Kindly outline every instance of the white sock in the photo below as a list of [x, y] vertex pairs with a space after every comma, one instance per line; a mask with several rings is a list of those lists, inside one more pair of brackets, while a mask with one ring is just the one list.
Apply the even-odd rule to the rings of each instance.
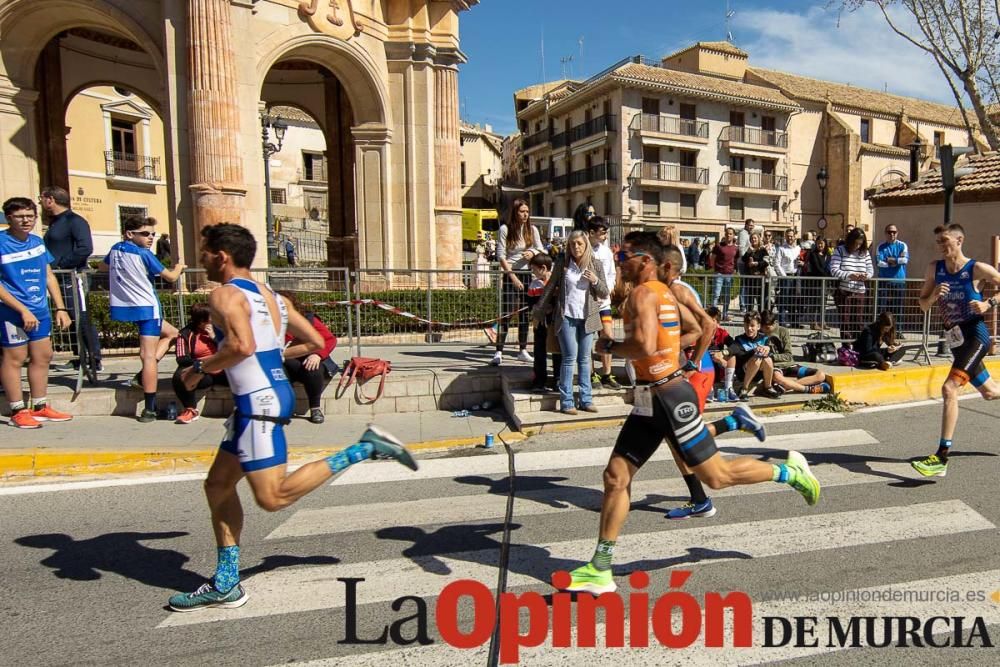
[[735, 373], [735, 368], [728, 368], [727, 366], [725, 373], [725, 390], [731, 390], [733, 386], [733, 381]]
[[32, 397], [31, 399], [33, 408], [37, 409], [40, 406], [42, 406], [47, 403], [47, 398], [48, 397], [44, 396], [39, 398]]

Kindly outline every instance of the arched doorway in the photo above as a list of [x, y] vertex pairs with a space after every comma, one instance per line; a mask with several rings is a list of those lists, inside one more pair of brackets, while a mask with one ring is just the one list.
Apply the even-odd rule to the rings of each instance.
[[[351, 130], [354, 123], [353, 107], [339, 78], [326, 67], [305, 59], [287, 58], [275, 63], [264, 78], [261, 97], [271, 116], [280, 115], [289, 126], [281, 153], [273, 157], [280, 163], [270, 167], [286, 172], [286, 192], [282, 194], [272, 171], [272, 191], [267, 194], [277, 215], [279, 207], [290, 217], [295, 228], [308, 233], [298, 240], [313, 239], [321, 227], [325, 227], [326, 249], [323, 265], [354, 268], [358, 265], [358, 234], [355, 203], [355, 147]], [[275, 204], [275, 198], [285, 197], [286, 204]]]

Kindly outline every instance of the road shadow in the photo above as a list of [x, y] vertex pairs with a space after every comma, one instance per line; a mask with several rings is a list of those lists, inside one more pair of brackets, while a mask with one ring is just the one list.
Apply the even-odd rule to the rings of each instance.
[[[20, 537], [13, 540], [18, 545], [31, 548], [53, 550], [52, 554], [41, 560], [39, 564], [52, 569], [55, 577], [77, 581], [99, 581], [105, 573], [114, 574], [153, 587], [176, 591], [194, 590], [206, 580], [207, 576], [185, 568], [190, 557], [175, 550], [149, 547], [141, 542], [151, 540], [167, 540], [187, 536], [187, 532], [173, 531], [148, 533], [132, 532], [110, 533], [87, 539], [77, 540], [63, 533], [42, 534]], [[307, 556], [274, 555], [263, 558], [257, 565], [241, 570], [241, 577], [246, 578], [281, 568], [308, 565], [326, 565], [339, 563], [341, 559], [330, 556]]]
[[[502, 533], [503, 524], [484, 524], [468, 526], [446, 526], [430, 533], [419, 527], [399, 527], [382, 529], [376, 532], [376, 537], [411, 543], [402, 553], [427, 573], [445, 576], [453, 574], [452, 569], [443, 558], [466, 561], [493, 567], [498, 567], [501, 541], [490, 536]], [[530, 577], [544, 583], [550, 583], [552, 573], [558, 570], [570, 571], [584, 564], [585, 560], [573, 560], [551, 556], [549, 549], [532, 545], [512, 544], [509, 562], [509, 572]], [[616, 564], [613, 571], [617, 575], [625, 575], [638, 570], [647, 572], [700, 562], [723, 559], [751, 559], [752, 555], [737, 551], [721, 551], [691, 547], [683, 554], [671, 557], [640, 560]], [[512, 531], [521, 527], [517, 524], [511, 524]], [[581, 554], [582, 559], [589, 554]]]

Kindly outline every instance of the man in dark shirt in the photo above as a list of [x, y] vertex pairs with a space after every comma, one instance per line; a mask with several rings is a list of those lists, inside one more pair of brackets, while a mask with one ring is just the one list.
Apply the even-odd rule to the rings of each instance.
[[738, 246], [736, 242], [736, 234], [734, 228], [727, 228], [722, 240], [712, 251], [709, 257], [709, 269], [715, 271], [713, 295], [712, 304], [718, 304], [721, 296], [723, 300], [721, 305], [723, 320], [727, 320], [731, 298], [732, 283], [738, 257]]
[[[93, 254], [93, 242], [88, 221], [70, 209], [71, 200], [68, 192], [63, 188], [51, 186], [43, 189], [40, 196], [40, 204], [48, 219], [48, 226], [44, 236], [44, 243], [54, 258], [52, 265], [53, 270], [87, 270], [89, 257]], [[90, 321], [86, 308], [86, 293], [89, 287], [89, 278], [85, 275], [79, 275], [75, 281], [72, 274], [58, 272], [57, 276], [66, 306], [74, 317], [74, 303], [79, 303], [80, 313], [80, 333], [99, 371], [101, 367], [101, 353], [96, 329]], [[78, 341], [74, 335], [71, 339], [73, 353], [79, 357]], [[76, 302], [74, 302], [74, 291], [76, 291]]]

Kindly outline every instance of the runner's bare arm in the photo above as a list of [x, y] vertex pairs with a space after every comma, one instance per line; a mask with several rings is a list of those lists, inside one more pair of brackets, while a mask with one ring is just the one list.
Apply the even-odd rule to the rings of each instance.
[[925, 272], [924, 281], [919, 298], [919, 303], [922, 310], [925, 311], [929, 310], [939, 297], [942, 291], [939, 287], [944, 287], [947, 292], [947, 285], [935, 286], [935, 280], [936, 262], [931, 262]]
[[[680, 344], [682, 350], [696, 345], [700, 340], [703, 334], [701, 326], [697, 319], [687, 307], [679, 301], [677, 304], [680, 317], [682, 334], [681, 333]], [[695, 361], [701, 357], [694, 357]]]
[[321, 335], [306, 318], [302, 315], [286, 300], [286, 304], [288, 312], [288, 329], [297, 342], [285, 349], [285, 358], [296, 358], [305, 356], [323, 348], [324, 341]]
[[[692, 359], [697, 365], [712, 344], [715, 332], [718, 326], [714, 319], [699, 305], [696, 298], [689, 289], [675, 283], [671, 287], [671, 291], [680, 305], [685, 306], [691, 315], [691, 319], [697, 322], [701, 329], [701, 333], [696, 342], [692, 344], [694, 348]], [[682, 331], [687, 331], [685, 319], [682, 313]], [[684, 342], [682, 337], [682, 346]]]
[[209, 305], [213, 324], [220, 325], [225, 333], [222, 344], [216, 353], [202, 360], [202, 369], [207, 373], [220, 371], [233, 366], [254, 354], [256, 350], [256, 344], [250, 323], [250, 303], [235, 286], [222, 286], [212, 291], [209, 297]]
[[624, 341], [616, 343], [611, 351], [613, 355], [626, 358], [639, 359], [649, 356], [655, 353], [657, 349], [657, 335], [659, 324], [658, 318], [659, 312], [659, 301], [657, 295], [647, 287], [641, 285], [634, 288], [625, 307], [630, 309], [637, 316], [632, 319], [633, 328]]
[[[974, 280], [994, 284], [992, 285], [1000, 287], [1000, 272], [990, 265], [982, 262], [977, 262], [974, 267], [973, 276]], [[990, 300], [977, 301], [975, 300], [969, 303], [970, 309], [979, 314], [984, 314], [990, 311], [993, 307]], [[983, 288], [980, 284], [980, 292]]]

